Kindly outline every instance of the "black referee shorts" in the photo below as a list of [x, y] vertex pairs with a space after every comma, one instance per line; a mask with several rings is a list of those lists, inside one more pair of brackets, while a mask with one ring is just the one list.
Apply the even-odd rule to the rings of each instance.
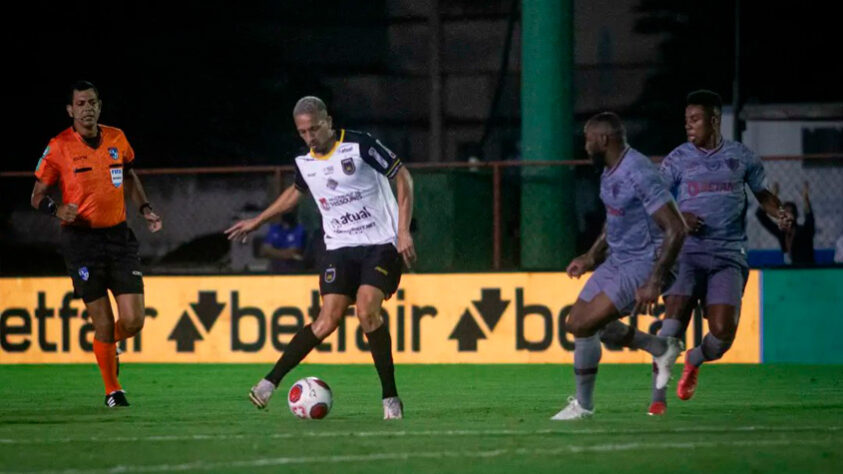
[[400, 282], [402, 267], [401, 258], [393, 244], [384, 244], [382, 245], [347, 247], [327, 251], [322, 260], [320, 276], [320, 294], [339, 294], [348, 295], [354, 302], [359, 286], [364, 285], [370, 285], [376, 287], [382, 291], [387, 299], [397, 290]]
[[63, 225], [61, 235], [61, 246], [68, 272], [73, 282], [75, 296], [80, 297], [87, 303], [106, 296], [109, 289], [116, 296], [122, 294], [142, 294], [144, 289], [138, 254], [138, 242], [133, 232], [125, 222], [112, 227], [91, 229]]

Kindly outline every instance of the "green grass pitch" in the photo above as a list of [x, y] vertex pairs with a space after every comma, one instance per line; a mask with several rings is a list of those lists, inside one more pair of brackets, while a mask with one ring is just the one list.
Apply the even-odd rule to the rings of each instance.
[[[680, 402], [670, 388], [666, 417], [647, 417], [651, 371], [644, 365], [602, 365], [597, 381], [595, 418], [570, 422], [549, 421], [575, 387], [570, 365], [398, 365], [398, 386], [405, 405], [405, 420], [383, 421], [378, 379], [372, 365], [302, 365], [286, 378], [267, 411], [258, 411], [247, 400], [247, 389], [269, 369], [269, 365], [163, 365], [123, 363], [120, 376], [132, 406], [124, 409], [105, 408], [96, 365], [0, 366], [0, 473], [15, 472], [360, 472], [477, 472], [481, 473], [580, 472], [596, 473], [717, 472], [838, 472], [843, 463], [843, 366], [750, 365], [713, 365], [702, 367], [699, 388], [693, 401]], [[284, 395], [292, 382], [309, 374], [325, 379], [334, 391], [334, 408], [325, 420], [298, 420], [289, 413]]]

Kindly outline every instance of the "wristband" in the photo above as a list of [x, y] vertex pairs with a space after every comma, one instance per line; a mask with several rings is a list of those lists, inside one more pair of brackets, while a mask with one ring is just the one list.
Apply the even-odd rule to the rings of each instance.
[[38, 208], [41, 212], [51, 216], [55, 216], [57, 211], [57, 205], [50, 196], [45, 196], [40, 202]]
[[144, 209], [149, 208], [150, 211], [152, 211], [152, 208], [149, 202], [144, 202], [139, 208], [139, 213], [142, 214], [144, 213]]

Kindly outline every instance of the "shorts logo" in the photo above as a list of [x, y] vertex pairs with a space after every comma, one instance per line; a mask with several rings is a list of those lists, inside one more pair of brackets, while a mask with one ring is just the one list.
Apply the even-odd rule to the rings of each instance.
[[120, 187], [123, 181], [123, 168], [110, 168], [111, 180], [115, 187]]
[[327, 268], [324, 274], [324, 281], [327, 283], [331, 283], [335, 281], [336, 273], [336, 269], [334, 268]]
[[332, 179], [328, 179], [326, 185], [329, 189], [334, 190], [336, 189], [339, 183], [336, 181]]
[[326, 211], [330, 209], [330, 206], [326, 198], [319, 198], [319, 203], [321, 208]]
[[109, 147], [108, 150], [109, 156], [114, 160], [118, 160], [119, 158], [119, 153], [117, 148], [115, 147]]
[[346, 158], [341, 161], [342, 166], [343, 168], [343, 172], [347, 175], [353, 175], [356, 170], [356, 168], [354, 162], [352, 158]]
[[376, 265], [375, 270], [381, 273], [386, 276], [388, 276], [388, 271], [379, 266], [377, 266]]
[[137, 270], [134, 270], [131, 272], [133, 276], [142, 277], [142, 272]]
[[78, 273], [80, 277], [83, 281], [88, 281], [89, 277], [89, 273], [88, 268], [83, 266], [79, 268]]

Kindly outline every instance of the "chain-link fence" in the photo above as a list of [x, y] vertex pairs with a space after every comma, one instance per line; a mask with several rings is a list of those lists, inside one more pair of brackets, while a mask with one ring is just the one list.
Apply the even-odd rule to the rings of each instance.
[[[237, 220], [258, 214], [293, 180], [292, 167], [254, 167], [242, 168], [137, 170], [151, 201], [165, 222], [163, 230], [154, 234], [147, 232], [143, 221], [130, 203], [127, 217], [140, 242], [140, 253], [148, 274], [205, 274], [267, 272], [271, 267], [261, 251], [267, 225], [245, 244], [229, 242], [221, 232]], [[520, 270], [521, 222], [521, 201], [522, 168], [536, 162], [409, 164], [415, 183], [416, 204], [413, 231], [420, 256], [416, 271], [429, 272]], [[0, 173], [3, 198], [0, 213], [0, 275], [25, 275], [64, 274], [64, 267], [58, 248], [59, 224], [28, 206], [33, 180], [31, 173]], [[766, 157], [765, 166], [771, 188], [776, 182], [781, 200], [795, 202], [803, 223], [806, 211], [802, 195], [806, 183], [816, 225], [814, 244], [822, 263], [832, 261], [835, 243], [843, 234], [843, 157]], [[575, 219], [570, 232], [576, 233], [576, 250], [585, 251], [600, 231], [605, 214], [597, 193], [599, 174], [588, 162], [537, 163], [543, 166], [573, 167]], [[762, 227], [755, 213], [757, 202], [749, 197], [747, 224], [751, 262], [763, 264], [782, 260], [778, 240]], [[295, 214], [306, 233], [300, 272], [313, 271], [321, 248], [321, 220], [313, 200], [305, 197]]]

